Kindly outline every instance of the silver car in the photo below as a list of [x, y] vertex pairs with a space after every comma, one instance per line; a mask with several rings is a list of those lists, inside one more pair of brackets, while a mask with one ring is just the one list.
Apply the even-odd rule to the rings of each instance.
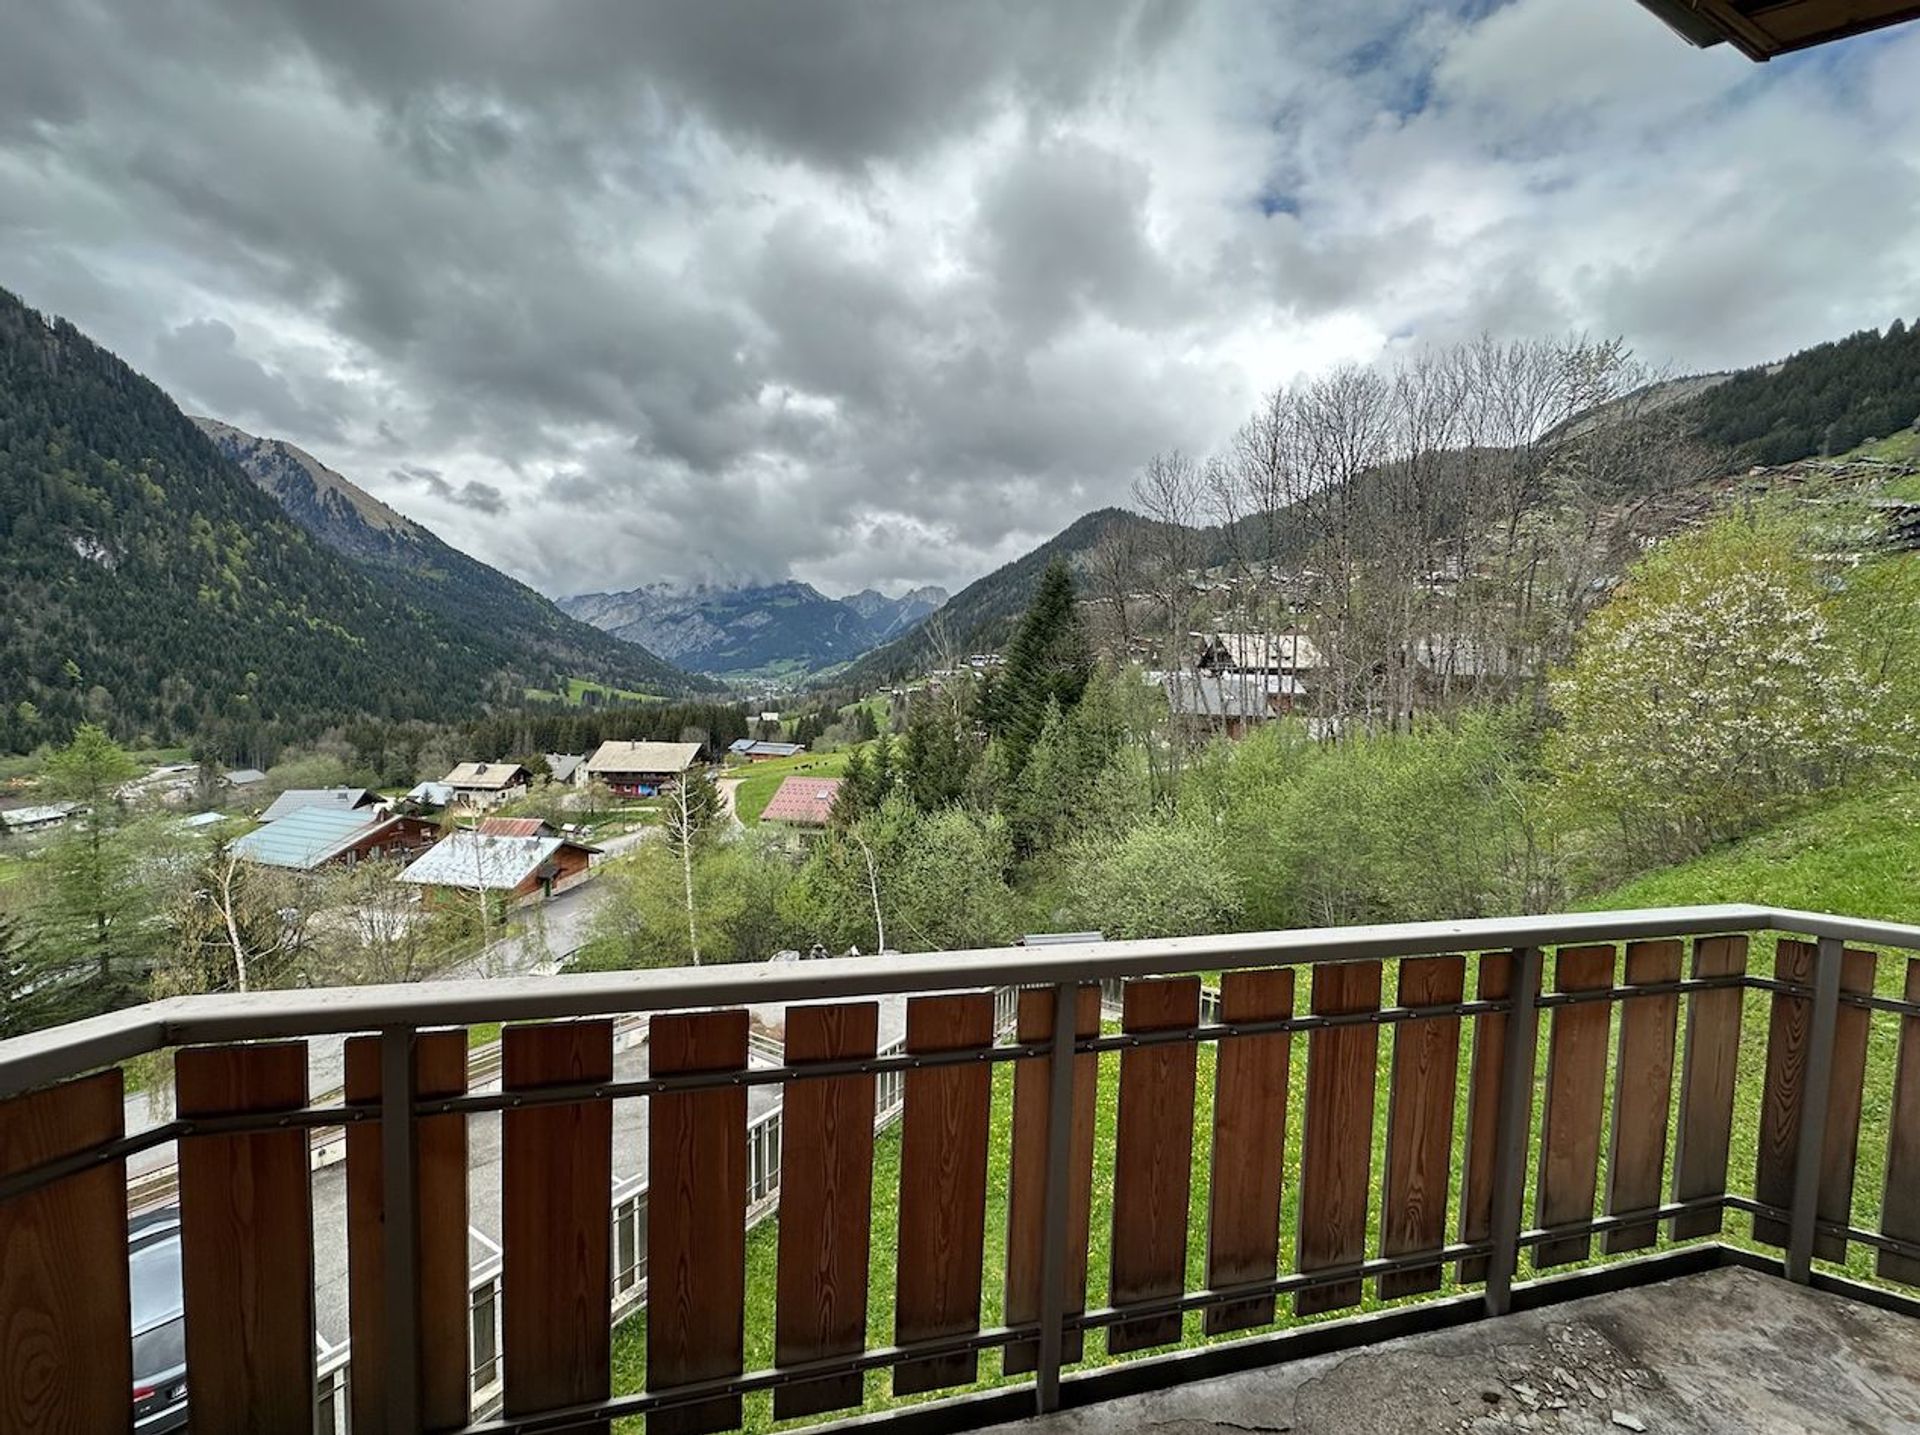
[[136, 1433], [149, 1435], [186, 1429], [187, 1421], [186, 1355], [178, 1207], [168, 1207], [135, 1216], [129, 1221], [129, 1253], [133, 1387], [132, 1396]]

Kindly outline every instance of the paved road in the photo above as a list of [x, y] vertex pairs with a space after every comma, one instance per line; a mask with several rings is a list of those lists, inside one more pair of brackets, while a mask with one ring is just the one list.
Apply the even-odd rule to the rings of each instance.
[[[343, 1162], [315, 1172], [312, 1185], [315, 1257], [316, 1333], [332, 1346], [348, 1338], [344, 1168]], [[486, 1112], [468, 1117], [470, 1258], [479, 1266], [497, 1248], [501, 1230], [501, 1125], [499, 1115]], [[645, 1172], [648, 1102], [642, 1098], [614, 1102], [612, 1173], [614, 1184]], [[622, 1039], [630, 1044], [615, 1052], [615, 1078], [621, 1080], [645, 1078], [648, 1068], [648, 1050], [643, 1038], [645, 1027], [636, 1027]], [[779, 1102], [777, 1087], [749, 1088], [749, 1121]], [[497, 1079], [476, 1087], [476, 1091], [497, 1090]]]
[[[312, 1187], [315, 1247], [316, 1331], [331, 1346], [347, 1339], [347, 1301], [344, 1164], [336, 1164], [315, 1172]], [[501, 1135], [499, 1115], [484, 1113], [468, 1116], [468, 1206], [470, 1259], [477, 1269], [498, 1251], [501, 1228]], [[648, 1169], [647, 1137], [650, 1102], [642, 1097], [614, 1102], [611, 1162], [612, 1186], [617, 1187], [630, 1178], [644, 1177]], [[647, 1025], [637, 1021], [616, 1033], [614, 1072], [616, 1080], [643, 1079], [648, 1073]], [[906, 1004], [904, 997], [879, 998], [878, 1043], [883, 1050], [905, 1039]], [[785, 1025], [785, 1004], [765, 1003], [749, 1007], [755, 1029], [777, 1040]], [[783, 1094], [779, 1086], [764, 1085], [748, 1088], [749, 1124], [780, 1104]], [[750, 1055], [751, 1066], [763, 1069], [774, 1064], [757, 1050]], [[498, 1090], [498, 1078], [474, 1085], [475, 1092]]]

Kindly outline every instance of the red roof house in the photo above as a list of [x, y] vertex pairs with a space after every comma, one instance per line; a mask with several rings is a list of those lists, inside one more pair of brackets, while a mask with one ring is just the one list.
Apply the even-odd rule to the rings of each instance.
[[826, 827], [841, 779], [789, 776], [783, 782], [762, 813], [761, 821], [808, 827]]

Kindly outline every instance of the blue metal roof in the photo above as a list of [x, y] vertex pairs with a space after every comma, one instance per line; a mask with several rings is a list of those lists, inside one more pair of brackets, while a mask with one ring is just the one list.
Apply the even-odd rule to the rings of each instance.
[[292, 811], [238, 839], [232, 848], [237, 855], [260, 864], [299, 870], [310, 870], [351, 840], [373, 828], [378, 820], [367, 810], [343, 810], [327, 807], [304, 807]]
[[259, 817], [262, 822], [274, 822], [293, 812], [312, 807], [323, 807], [341, 811], [353, 810], [373, 805], [376, 799], [375, 795], [362, 788], [336, 787], [319, 789], [290, 789], [280, 794]]

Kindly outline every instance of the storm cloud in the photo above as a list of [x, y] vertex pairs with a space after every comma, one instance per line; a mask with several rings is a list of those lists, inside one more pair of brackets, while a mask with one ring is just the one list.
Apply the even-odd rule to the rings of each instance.
[[80, 324], [199, 411], [299, 444], [456, 544], [554, 594], [708, 576], [809, 579], [829, 590], [968, 581], [1126, 490], [1149, 453], [1219, 445], [1263, 389], [1337, 364], [1476, 333], [1619, 333], [1652, 362], [1696, 369], [1742, 365], [1920, 309], [1920, 27], [1886, 32], [1766, 66], [1686, 46], [1630, 0], [1320, 6], [1109, 0], [779, 4], [658, 0], [0, 1], [0, 284]]

